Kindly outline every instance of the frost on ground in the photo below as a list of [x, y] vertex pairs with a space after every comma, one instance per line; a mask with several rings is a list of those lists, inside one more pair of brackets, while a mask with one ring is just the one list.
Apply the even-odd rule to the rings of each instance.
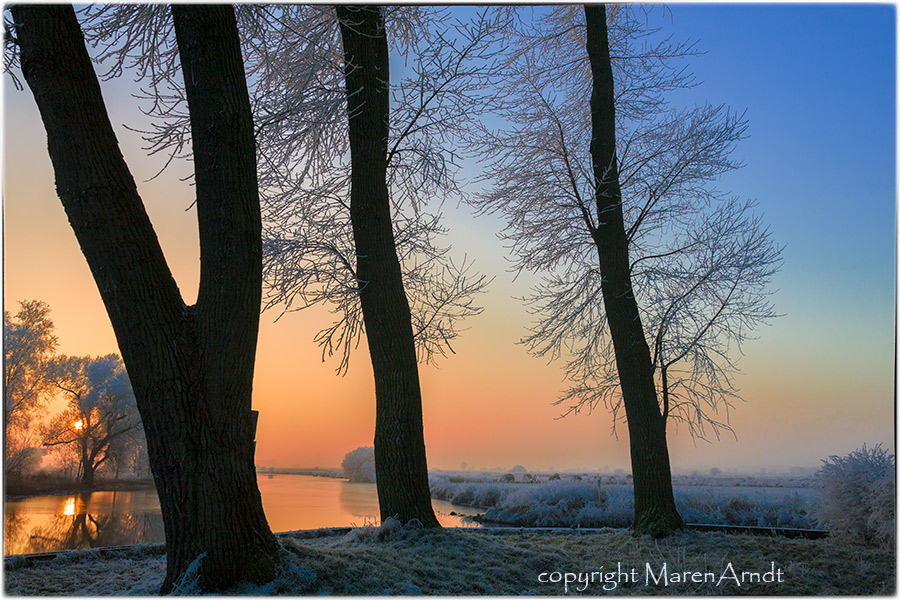
[[147, 595], [156, 595], [164, 579], [166, 565], [163, 544], [134, 546], [127, 550], [106, 550], [102, 549], [61, 552], [51, 561], [29, 562], [20, 556], [6, 557], [4, 570], [5, 592], [9, 595], [37, 596], [50, 595], [102, 596]]
[[[633, 488], [623, 480], [588, 475], [544, 480], [534, 476], [520, 482], [500, 481], [471, 481], [452, 476], [433, 475], [430, 479], [432, 497], [459, 505], [486, 508], [484, 521], [520, 526], [567, 527], [605, 527], [624, 528], [629, 526], [633, 517]], [[806, 488], [704, 485], [701, 481], [675, 487], [676, 504], [687, 523], [803, 528], [813, 528], [815, 523], [810, 515], [813, 509], [814, 492]]]
[[[563, 595], [566, 591], [564, 580], [556, 581], [557, 575], [635, 569], [638, 577], [606, 591], [598, 581], [582, 590], [590, 594], [697, 594], [836, 595], [893, 594], [895, 589], [894, 551], [832, 540], [792, 540], [780, 538], [688, 532], [659, 541], [619, 531], [556, 531], [447, 529], [436, 531], [397, 527], [381, 528], [366, 527], [352, 530], [346, 535], [325, 535], [328, 531], [288, 533], [278, 536], [287, 554], [278, 579], [268, 586], [236, 589], [234, 594], [259, 595]], [[134, 549], [126, 552], [72, 551], [53, 561], [29, 563], [22, 559], [7, 559], [5, 578], [6, 593], [13, 595], [149, 595], [159, 588], [165, 569], [164, 556]], [[718, 584], [674, 581], [674, 573], [690, 572], [722, 574], [730, 563], [736, 572], [762, 573], [777, 568], [782, 574], [782, 583], [746, 582], [739, 586], [729, 578]], [[665, 566], [670, 582], [644, 582], [647, 567], [658, 577]], [[580, 584], [576, 582], [567, 591], [576, 593]]]

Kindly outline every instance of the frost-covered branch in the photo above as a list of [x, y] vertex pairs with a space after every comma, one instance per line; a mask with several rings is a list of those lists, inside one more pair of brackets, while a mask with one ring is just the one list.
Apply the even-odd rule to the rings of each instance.
[[[258, 143], [266, 161], [260, 166], [264, 208], [267, 305], [293, 311], [317, 304], [331, 305], [335, 321], [316, 336], [325, 356], [340, 354], [339, 373], [347, 369], [351, 349], [357, 346], [364, 327], [356, 293], [366, 283], [355, 276], [356, 256], [349, 213], [349, 166], [343, 79], [343, 62], [334, 17], [309, 7], [291, 7], [283, 16], [292, 23], [286, 30], [309, 31], [308, 20], [318, 18], [316, 44], [305, 47], [297, 41], [265, 43], [279, 48], [256, 66], [256, 96], [278, 106], [277, 98], [304, 98], [306, 108], [293, 110], [284, 118], [267, 118], [258, 130]], [[414, 7], [398, 7], [386, 12], [388, 29], [397, 50], [411, 62], [409, 73], [392, 86], [391, 124], [388, 175], [393, 213], [395, 246], [403, 269], [403, 279], [411, 309], [419, 359], [426, 362], [452, 351], [451, 342], [458, 334], [460, 320], [480, 312], [472, 300], [489, 282], [465, 261], [458, 268], [439, 241], [445, 231], [441, 223], [441, 201], [462, 194], [458, 175], [459, 131], [478, 115], [485, 102], [480, 95], [491, 68], [490, 29], [484, 17], [447, 26], [444, 11]], [[285, 73], [298, 73], [298, 64], [305, 64], [304, 77], [285, 88]]]
[[[703, 439], [708, 425], [715, 435], [728, 427], [728, 410], [737, 394], [732, 377], [741, 346], [755, 328], [775, 316], [767, 288], [780, 264], [780, 251], [754, 211], [754, 204], [732, 198], [715, 188], [721, 176], [742, 166], [732, 155], [736, 144], [747, 134], [744, 116], [716, 104], [682, 108], [671, 105], [668, 92], [697, 85], [683, 60], [699, 53], [692, 42], [678, 43], [647, 26], [646, 14], [632, 6], [616, 5], [608, 10], [610, 49], [615, 85], [618, 168], [633, 287], [653, 358], [661, 412]], [[546, 8], [502, 9], [512, 26], [505, 37], [511, 48], [503, 69], [505, 100], [495, 103], [495, 113], [507, 123], [495, 130], [483, 126], [473, 140], [485, 157], [487, 190], [472, 202], [480, 212], [502, 214], [508, 223], [502, 234], [513, 256], [513, 270], [544, 274], [542, 281], [525, 301], [535, 321], [522, 341], [533, 355], [562, 360], [570, 387], [558, 401], [568, 415], [603, 404], [613, 413], [613, 427], [622, 414], [616, 364], [601, 297], [594, 224], [604, 220], [596, 201], [590, 152], [590, 68], [585, 50], [584, 14], [580, 7], [558, 6]]]
[[[338, 371], [343, 373], [364, 329], [356, 292], [366, 283], [357, 280], [355, 250], [349, 216], [349, 159], [343, 53], [335, 10], [328, 5], [237, 5], [236, 10], [256, 131], [259, 188], [264, 220], [264, 308], [288, 312], [319, 304], [330, 306], [336, 320], [316, 336], [325, 356], [340, 355]], [[484, 106], [496, 51], [491, 44], [494, 27], [483, 13], [469, 22], [452, 22], [446, 9], [400, 5], [385, 10], [389, 38], [395, 51], [406, 59], [408, 73], [393, 83], [389, 173], [397, 249], [404, 269], [404, 282], [413, 312], [420, 360], [427, 361], [448, 351], [462, 319], [481, 311], [471, 303], [474, 296], [485, 288], [488, 280], [466, 268], [457, 268], [442, 244], [441, 202], [461, 195], [459, 133], [478, 117]], [[131, 72], [142, 82], [141, 105], [151, 124], [141, 132], [148, 152], [168, 157], [163, 169], [172, 161], [189, 157], [191, 139], [183, 86], [171, 21], [166, 6], [101, 5], [82, 10], [85, 31], [109, 77]]]

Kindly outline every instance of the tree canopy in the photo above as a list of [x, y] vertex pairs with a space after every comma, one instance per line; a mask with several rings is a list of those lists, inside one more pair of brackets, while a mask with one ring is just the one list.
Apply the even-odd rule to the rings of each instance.
[[53, 379], [55, 385], [68, 399], [67, 407], [53, 418], [47, 427], [44, 439], [44, 447], [62, 446], [67, 448], [77, 461], [84, 486], [92, 488], [97, 470], [115, 456], [117, 451], [122, 452], [129, 435], [142, 427], [133, 391], [122, 361], [118, 354], [99, 357], [59, 357]]
[[[666, 416], [699, 437], [729, 429], [727, 412], [737, 394], [733, 380], [742, 346], [756, 328], [776, 316], [770, 298], [770, 279], [780, 266], [780, 252], [753, 201], [743, 200], [718, 189], [719, 178], [742, 165], [730, 156], [747, 131], [748, 121], [725, 105], [677, 106], [671, 93], [698, 85], [685, 62], [699, 51], [694, 44], [674, 41], [648, 25], [640, 7], [613, 5], [608, 12], [610, 59], [613, 70], [617, 161], [632, 283], [652, 358], [661, 407]], [[501, 236], [509, 244], [515, 270], [541, 274], [542, 281], [525, 300], [535, 320], [523, 342], [533, 354], [563, 361], [569, 387], [558, 400], [567, 414], [604, 405], [614, 414], [613, 427], [623, 417], [618, 369], [600, 295], [601, 273], [597, 266], [595, 234], [605, 217], [597, 211], [590, 147], [590, 69], [585, 51], [585, 19], [582, 7], [562, 5], [541, 10], [533, 20], [524, 18], [524, 8], [509, 16], [507, 35], [509, 50], [499, 83], [506, 99], [494, 108], [507, 125], [493, 129], [482, 127], [472, 139], [484, 158], [486, 191], [472, 201], [480, 212], [504, 215], [507, 225]]]
[[43, 410], [48, 399], [48, 393], [52, 388], [52, 375], [55, 366], [53, 360], [58, 342], [50, 316], [50, 307], [45, 303], [37, 300], [19, 301], [20, 309], [14, 316], [4, 310], [4, 420], [8, 437], [10, 428], [26, 428], [31, 417]]

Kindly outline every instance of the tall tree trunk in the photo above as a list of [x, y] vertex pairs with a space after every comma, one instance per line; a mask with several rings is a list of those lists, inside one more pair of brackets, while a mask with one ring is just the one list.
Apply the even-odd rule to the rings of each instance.
[[94, 466], [86, 463], [83, 465], [82, 480], [82, 484], [83, 488], [89, 490], [93, 490], [94, 486], [95, 472]]
[[601, 286], [605, 310], [612, 338], [629, 431], [635, 505], [635, 532], [664, 536], [683, 527], [683, 521], [675, 507], [666, 437], [665, 420], [660, 412], [653, 375], [651, 358], [632, 287], [615, 147], [615, 113], [612, 70], [610, 61], [605, 10], [604, 5], [589, 5], [585, 7], [587, 31], [587, 47], [593, 78], [591, 105], [592, 135], [590, 150], [592, 155], [599, 223], [594, 233], [602, 277]]
[[274, 577], [274, 558], [279, 547], [266, 522], [255, 477], [251, 403], [251, 390], [261, 291], [260, 214], [256, 187], [255, 152], [251, 115], [233, 12], [229, 6], [178, 6], [173, 8], [192, 126], [201, 253], [201, 280], [197, 306], [185, 306], [118, 146], [72, 6], [20, 5], [12, 7], [21, 52], [23, 73], [35, 97], [46, 131], [58, 192], [106, 306], [133, 387], [146, 434], [150, 464], [159, 495], [167, 542], [167, 572], [161, 591], [169, 592], [193, 560], [200, 558], [200, 585], [207, 590], [221, 590], [241, 581], [264, 582]]
[[389, 517], [396, 517], [402, 522], [417, 520], [427, 527], [440, 527], [431, 506], [424, 439], [421, 394], [409, 305], [402, 282], [401, 269], [394, 242], [390, 201], [386, 179], [389, 124], [389, 70], [388, 47], [382, 12], [378, 6], [337, 6], [344, 51], [352, 169], [350, 210], [357, 258], [357, 276], [361, 288], [360, 298], [375, 381], [376, 401], [375, 459], [377, 488], [382, 522]]

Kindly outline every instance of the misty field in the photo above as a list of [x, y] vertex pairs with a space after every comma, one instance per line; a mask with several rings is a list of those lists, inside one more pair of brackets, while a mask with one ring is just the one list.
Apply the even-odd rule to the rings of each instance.
[[[664, 540], [633, 536], [626, 531], [548, 531], [496, 529], [446, 529], [433, 532], [390, 526], [386, 527], [299, 532], [277, 536], [286, 553], [279, 578], [264, 587], [240, 587], [232, 593], [258, 595], [558, 595], [569, 593], [643, 595], [652, 594], [703, 595], [889, 595], [895, 592], [895, 561], [893, 551], [830, 540], [794, 540], [772, 537], [685, 532]], [[6, 560], [6, 593], [12, 595], [149, 595], [157, 592], [166, 568], [163, 545], [147, 545], [122, 551], [88, 550], [63, 553], [53, 560], [38, 562], [16, 557]], [[191, 580], [184, 583], [181, 592], [192, 593]]]

